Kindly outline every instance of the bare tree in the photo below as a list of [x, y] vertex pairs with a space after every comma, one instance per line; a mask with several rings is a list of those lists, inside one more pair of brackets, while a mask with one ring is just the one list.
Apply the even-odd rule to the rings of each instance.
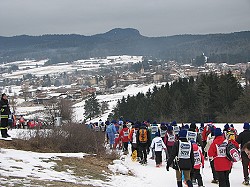
[[72, 103], [70, 100], [62, 99], [56, 99], [58, 100], [54, 100], [44, 103], [45, 111], [45, 115], [48, 122], [50, 124], [53, 126], [55, 126], [55, 122], [57, 118], [57, 117], [61, 117], [64, 122], [68, 123], [72, 121], [73, 114]]
[[16, 94], [13, 95], [15, 96], [11, 96], [9, 102], [9, 103], [12, 108], [13, 113], [15, 114], [16, 108], [17, 107]]
[[73, 112], [72, 105], [72, 101], [63, 99], [60, 99], [58, 102], [58, 108], [59, 116], [62, 117], [62, 120], [68, 121], [69, 124], [72, 120]]

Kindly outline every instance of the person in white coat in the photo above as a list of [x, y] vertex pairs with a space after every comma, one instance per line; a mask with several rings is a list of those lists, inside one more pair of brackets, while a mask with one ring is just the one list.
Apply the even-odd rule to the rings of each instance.
[[158, 131], [155, 135], [157, 136], [153, 139], [150, 147], [155, 150], [155, 155], [156, 167], [160, 167], [162, 164], [162, 150], [165, 149], [165, 150], [167, 149], [166, 146], [163, 141], [161, 137], [160, 138], [160, 134]]

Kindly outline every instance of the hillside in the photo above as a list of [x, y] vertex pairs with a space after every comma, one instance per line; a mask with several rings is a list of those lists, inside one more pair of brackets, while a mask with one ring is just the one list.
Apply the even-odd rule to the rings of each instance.
[[250, 31], [239, 32], [226, 34], [189, 35], [181, 35], [162, 37], [150, 37], [142, 36], [138, 30], [130, 28], [124, 29], [117, 28], [105, 33], [88, 36], [71, 34], [69, 35], [55, 35], [29, 36], [25, 35], [9, 37], [0, 37], [0, 62], [7, 62], [19, 60], [26, 58], [39, 60], [48, 58], [51, 59], [51, 63], [70, 61], [92, 57], [100, 57], [110, 55], [121, 55], [123, 54], [149, 56], [169, 60], [174, 60], [185, 63], [195, 58], [203, 53], [207, 56], [211, 62], [227, 62], [232, 64], [240, 62], [246, 62], [250, 61]]
[[[94, 156], [90, 156], [83, 153], [45, 153], [20, 150], [20, 140], [19, 138], [9, 142], [0, 141], [1, 149], [0, 159], [4, 161], [0, 164], [1, 174], [0, 186], [38, 186], [69, 187], [96, 186], [109, 187], [107, 186], [120, 187], [128, 186], [135, 187], [140, 186], [149, 187], [156, 186], [160, 187], [171, 186], [176, 186], [175, 169], [174, 171], [171, 167], [169, 172], [165, 170], [166, 165], [165, 161], [163, 162], [163, 166], [159, 168], [155, 167], [155, 160], [150, 159], [151, 153], [148, 156], [148, 166], [142, 166], [137, 162], [133, 162], [130, 157], [131, 151], [129, 148], [130, 154], [122, 156], [120, 160], [116, 160], [112, 161], [108, 159], [99, 159]], [[231, 186], [240, 186], [243, 180], [243, 175], [241, 162], [236, 162], [233, 166], [230, 176], [230, 180]], [[210, 165], [208, 160], [205, 160], [205, 166], [201, 172], [203, 180], [205, 186], [219, 186], [215, 184], [211, 184], [212, 176]], [[14, 135], [23, 134], [22, 129], [14, 129], [10, 131], [9, 130], [11, 137], [17, 137]], [[242, 132], [243, 123], [234, 124], [239, 133]], [[213, 124], [223, 129], [224, 123], [219, 124]], [[163, 151], [163, 159], [165, 160], [165, 154]]]

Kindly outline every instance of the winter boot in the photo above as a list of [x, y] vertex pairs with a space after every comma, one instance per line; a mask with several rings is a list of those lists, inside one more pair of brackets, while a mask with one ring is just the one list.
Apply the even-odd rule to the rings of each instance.
[[198, 185], [199, 187], [203, 187], [203, 183], [202, 179], [198, 179]]
[[248, 186], [249, 184], [249, 180], [246, 180], [242, 182], [242, 184]]
[[1, 129], [1, 132], [2, 138], [7, 138], [8, 137], [7, 134], [7, 129]]
[[111, 143], [110, 145], [110, 149], [114, 148], [113, 147]]
[[183, 187], [182, 182], [183, 181], [177, 181], [177, 186], [179, 187]]
[[190, 180], [186, 181], [186, 182], [188, 186], [189, 187], [193, 187], [192, 181]]
[[216, 179], [213, 179], [211, 182], [211, 183], [218, 184], [220, 182]]

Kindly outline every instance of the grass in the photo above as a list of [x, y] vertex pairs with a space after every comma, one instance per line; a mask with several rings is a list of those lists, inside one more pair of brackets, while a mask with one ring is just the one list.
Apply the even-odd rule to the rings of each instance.
[[74, 184], [69, 182], [55, 181], [45, 181], [34, 179], [28, 179], [20, 177], [12, 177], [8, 176], [10, 177], [0, 177], [1, 183], [1, 187], [8, 187], [12, 186], [19, 187], [25, 187], [29, 186], [36, 187], [43, 187], [47, 186], [52, 187], [93, 187], [92, 185]]
[[[105, 155], [101, 158], [93, 155], [89, 156], [85, 156], [82, 158], [65, 157], [61, 157], [57, 160], [51, 160], [57, 164], [53, 169], [56, 171], [62, 171], [67, 172], [71, 171], [73, 175], [77, 177], [86, 178], [94, 180], [109, 181], [109, 178], [112, 174], [110, 170], [108, 169], [108, 165], [112, 163], [113, 160], [117, 158], [115, 154], [109, 156]], [[34, 186], [41, 187], [39, 186], [66, 187], [91, 187], [91, 185], [82, 185], [84, 184], [79, 185], [64, 181], [54, 181], [40, 180], [31, 176], [27, 178], [23, 178], [11, 176], [6, 177], [1, 175], [0, 180], [0, 186], [15, 186], [19, 187], [28, 186]], [[13, 149], [29, 151], [34, 151], [38, 152], [38, 150], [34, 150], [32, 146], [30, 146], [27, 140], [16, 139], [12, 141], [0, 141], [0, 148]], [[55, 152], [51, 150], [43, 149], [45, 150], [39, 150], [39, 152]], [[44, 162], [51, 162], [48, 159]]]
[[72, 172], [73, 170], [73, 175], [77, 176], [86, 177], [97, 180], [108, 181], [108, 175], [111, 174], [110, 170], [108, 169], [108, 165], [111, 164], [111, 160], [102, 158], [103, 159], [98, 158], [94, 156], [84, 156], [84, 158], [75, 158], [61, 157], [61, 160], [55, 160], [53, 161], [57, 163], [57, 165], [54, 169], [54, 170], [59, 171], [67, 171], [69, 168]]

